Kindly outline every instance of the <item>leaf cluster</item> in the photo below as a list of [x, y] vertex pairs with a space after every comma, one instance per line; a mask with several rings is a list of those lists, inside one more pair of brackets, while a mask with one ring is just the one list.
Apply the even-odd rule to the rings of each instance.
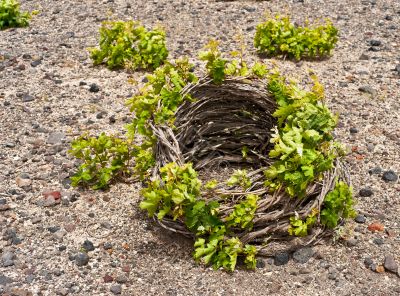
[[244, 57], [244, 47], [241, 52], [235, 51], [230, 54], [234, 57], [240, 56], [240, 59], [232, 59], [224, 58], [218, 47], [219, 46], [219, 42], [215, 40], [210, 40], [210, 42], [205, 46], [205, 50], [200, 52], [199, 55], [200, 60], [205, 61], [208, 74], [215, 84], [221, 84], [225, 80], [227, 76], [243, 76], [241, 77], [251, 76], [261, 78], [265, 77], [268, 73], [267, 66], [259, 62], [254, 63], [254, 65], [250, 69], [243, 57]]
[[254, 269], [256, 261], [255, 257], [256, 251], [256, 247], [248, 245], [244, 246], [238, 237], [231, 237], [231, 228], [238, 227], [245, 229], [250, 229], [252, 225], [252, 221], [257, 207], [257, 201], [258, 197], [254, 195], [249, 195], [242, 201], [235, 206], [233, 211], [225, 220], [221, 218], [218, 209], [220, 205], [215, 201], [208, 201], [200, 199], [201, 195], [202, 184], [191, 164], [186, 164], [180, 167], [174, 163], [169, 163], [160, 170], [162, 180], [157, 180], [150, 183], [142, 192], [144, 199], [140, 204], [140, 208], [147, 211], [150, 216], [156, 215], [160, 220], [167, 216], [171, 216], [174, 220], [178, 219], [184, 222], [187, 228], [195, 234], [197, 238], [195, 244], [194, 257], [196, 261], [200, 261], [205, 264], [210, 264], [217, 269], [222, 267], [227, 270], [233, 271], [236, 265], [238, 256], [244, 256], [246, 266]]
[[130, 172], [130, 161], [132, 158], [132, 153], [131, 144], [129, 141], [120, 139], [114, 136], [109, 136], [103, 133], [96, 137], [90, 137], [83, 135], [73, 141], [71, 144], [70, 154], [83, 161], [75, 175], [71, 177], [72, 186], [79, 186], [77, 185], [89, 186], [95, 189], [102, 189], [108, 187], [109, 183], [117, 177]]
[[292, 235], [298, 236], [300, 237], [308, 235], [309, 230], [312, 228], [317, 221], [317, 217], [318, 211], [319, 210], [313, 209], [310, 214], [306, 217], [305, 221], [304, 221], [296, 215], [297, 216], [294, 216], [290, 217], [290, 226], [288, 230], [289, 234]]
[[1, 30], [13, 27], [25, 27], [29, 25], [29, 20], [31, 16], [30, 16], [29, 12], [20, 12], [20, 5], [18, 1], [14, 0], [0, 0], [0, 30]]
[[333, 142], [332, 132], [336, 125], [337, 119], [322, 102], [324, 95], [322, 87], [314, 77], [314, 88], [310, 91], [301, 90], [294, 82], [286, 84], [285, 79], [277, 72], [270, 75], [268, 89], [275, 99], [279, 108], [272, 115], [278, 119], [278, 126], [271, 141], [274, 145], [268, 156], [278, 159], [264, 172], [268, 180], [264, 183], [273, 191], [284, 187], [287, 193], [291, 196], [303, 197], [309, 184], [316, 179], [322, 176], [322, 173], [332, 168], [334, 159], [340, 154], [339, 145]]
[[265, 54], [269, 56], [286, 55], [291, 58], [298, 60], [305, 57], [312, 58], [328, 56], [331, 52], [338, 40], [338, 30], [335, 28], [330, 20], [326, 20], [325, 24], [309, 26], [308, 21], [304, 27], [297, 26], [291, 22], [289, 16], [278, 16], [267, 20], [257, 26], [254, 40], [254, 44], [259, 53]]
[[356, 212], [353, 208], [354, 202], [352, 196], [352, 188], [348, 186], [345, 182], [339, 181], [341, 182], [337, 182], [334, 189], [328, 193], [324, 200], [323, 204], [323, 208], [321, 211], [321, 215], [320, 219], [322, 224], [330, 228], [335, 228], [338, 224], [341, 218], [353, 218], [356, 216]]
[[141, 177], [145, 176], [148, 169], [152, 167], [154, 163], [153, 150], [155, 142], [155, 138], [151, 128], [151, 124], [173, 126], [175, 110], [185, 101], [192, 100], [190, 94], [182, 94], [181, 91], [187, 84], [196, 82], [198, 79], [192, 71], [193, 66], [186, 57], [172, 62], [167, 62], [162, 66], [158, 68], [151, 74], [147, 75], [147, 82], [137, 95], [128, 100], [127, 103], [134, 115], [133, 121], [127, 127], [129, 137], [133, 139], [139, 134], [142, 138], [142, 144], [136, 147], [135, 159], [136, 161], [136, 171]]
[[90, 49], [92, 61], [96, 65], [105, 63], [109, 69], [122, 68], [127, 68], [132, 70], [141, 69], [154, 69], [160, 66], [165, 61], [168, 56], [168, 51], [165, 44], [165, 33], [162, 28], [157, 27], [152, 30], [148, 30], [138, 22], [134, 21], [105, 21], [99, 30], [100, 34], [99, 48], [94, 48]]

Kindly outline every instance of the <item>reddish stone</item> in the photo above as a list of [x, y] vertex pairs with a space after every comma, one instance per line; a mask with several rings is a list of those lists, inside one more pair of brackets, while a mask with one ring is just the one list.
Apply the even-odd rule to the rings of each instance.
[[57, 200], [61, 199], [61, 195], [60, 191], [46, 191], [42, 193], [45, 198], [52, 197], [55, 199], [53, 200]]
[[107, 274], [103, 277], [104, 282], [107, 283], [113, 282], [114, 278], [113, 280], [113, 277]]
[[374, 231], [380, 232], [384, 230], [384, 225], [381, 224], [377, 222], [375, 222], [373, 223], [368, 226], [368, 230], [372, 231], [370, 232], [376, 232]]
[[76, 225], [74, 224], [66, 224], [65, 223], [64, 228], [67, 232], [71, 232], [75, 230], [76, 229]]
[[131, 272], [130, 271], [130, 267], [127, 265], [123, 266], [122, 267], [122, 271], [126, 272], [127, 273]]

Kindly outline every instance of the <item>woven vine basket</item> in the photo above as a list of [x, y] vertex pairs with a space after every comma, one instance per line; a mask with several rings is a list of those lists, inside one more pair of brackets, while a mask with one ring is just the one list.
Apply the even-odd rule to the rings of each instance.
[[[161, 180], [159, 169], [171, 162], [181, 165], [191, 162], [195, 170], [206, 179], [211, 175], [219, 174], [221, 167], [230, 166], [247, 170], [252, 183], [251, 187], [245, 190], [237, 186], [230, 187], [221, 181], [211, 194], [207, 190], [202, 195], [202, 199], [219, 201], [222, 219], [227, 216], [234, 206], [248, 194], [255, 194], [259, 196], [258, 205], [251, 230], [236, 229], [235, 234], [244, 243], [257, 245], [258, 255], [268, 256], [277, 252], [314, 244], [333, 232], [323, 227], [314, 227], [309, 235], [305, 237], [289, 236], [290, 217], [295, 216], [305, 218], [314, 208], [320, 211], [325, 195], [334, 188], [336, 181], [344, 181], [350, 185], [349, 173], [343, 163], [337, 158], [334, 168], [324, 173], [323, 178], [309, 186], [305, 197], [300, 199], [291, 197], [282, 189], [271, 193], [264, 185], [265, 176], [264, 172], [274, 160], [268, 158], [268, 153], [272, 146], [270, 139], [276, 125], [276, 120], [272, 115], [276, 109], [276, 103], [266, 89], [264, 80], [240, 78], [226, 80], [220, 85], [214, 85], [210, 79], [205, 78], [194, 84], [188, 84], [181, 93], [191, 95], [195, 100], [191, 102], [187, 101], [179, 107], [175, 114], [174, 129], [168, 126], [150, 125], [157, 139], [155, 152], [156, 162], [151, 178]], [[161, 226], [174, 232], [189, 236], [193, 236], [182, 221], [164, 218], [160, 221], [154, 218]], [[247, 156], [243, 157], [243, 147], [247, 147]]]

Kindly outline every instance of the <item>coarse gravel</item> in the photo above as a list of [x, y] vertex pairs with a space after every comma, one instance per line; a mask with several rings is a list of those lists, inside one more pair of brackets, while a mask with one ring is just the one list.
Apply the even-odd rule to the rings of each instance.
[[[21, 1], [22, 10], [40, 10], [30, 22], [30, 27], [0, 31], [0, 294], [5, 295], [368, 295], [400, 295], [400, 186], [400, 58], [400, 2], [395, 0], [223, 1], [137, 0], [131, 1], [109, 0], [105, 1], [41, 0], [37, 1]], [[340, 39], [332, 57], [324, 60], [296, 62], [270, 58], [286, 74], [305, 84], [311, 69], [325, 87], [327, 102], [331, 109], [341, 114], [335, 137], [349, 147], [350, 152], [346, 159], [351, 171], [359, 218], [350, 222], [336, 237], [312, 248], [292, 254], [278, 254], [273, 258], [260, 258], [255, 271], [238, 270], [228, 273], [197, 265], [191, 256], [193, 242], [158, 227], [138, 209], [140, 183], [114, 185], [107, 191], [93, 191], [70, 188], [69, 178], [77, 162], [66, 153], [71, 140], [85, 131], [95, 135], [101, 132], [123, 133], [124, 125], [133, 117], [124, 103], [142, 84], [144, 72], [111, 71], [102, 66], [93, 67], [86, 48], [96, 46], [100, 22], [106, 19], [138, 19], [149, 28], [157, 24], [163, 25], [167, 33], [168, 45], [172, 59], [186, 54], [196, 63], [197, 52], [212, 38], [220, 38], [223, 51], [228, 52], [238, 48], [237, 36], [241, 31], [248, 48], [248, 60], [259, 59], [251, 46], [256, 26], [266, 13], [290, 13], [295, 22], [329, 17], [340, 30]], [[138, 81], [137, 85], [129, 84], [132, 79]]]

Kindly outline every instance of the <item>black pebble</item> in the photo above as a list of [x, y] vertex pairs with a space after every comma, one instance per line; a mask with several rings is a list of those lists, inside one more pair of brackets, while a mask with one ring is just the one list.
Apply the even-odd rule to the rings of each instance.
[[351, 126], [350, 131], [351, 134], [358, 133], [358, 129], [353, 127], [352, 128]]
[[398, 177], [394, 171], [392, 170], [388, 170], [383, 173], [382, 179], [386, 182], [393, 182], [397, 181]]
[[373, 195], [373, 191], [370, 188], [366, 187], [367, 188], [363, 188], [359, 191], [359, 195], [362, 197], [369, 197]]
[[383, 43], [379, 40], [370, 40], [370, 45], [373, 46], [379, 46]]
[[85, 240], [83, 244], [82, 245], [83, 248], [87, 251], [93, 251], [95, 248], [92, 242], [88, 240]]
[[289, 259], [289, 254], [287, 252], [283, 252], [276, 255], [275, 254], [274, 260], [274, 264], [278, 266], [280, 265], [284, 265], [288, 263]]
[[364, 224], [366, 221], [366, 217], [363, 215], [357, 215], [355, 218], [355, 222], [362, 224]]
[[95, 93], [99, 92], [100, 90], [99, 86], [97, 84], [93, 83], [90, 85], [90, 87], [89, 91]]

